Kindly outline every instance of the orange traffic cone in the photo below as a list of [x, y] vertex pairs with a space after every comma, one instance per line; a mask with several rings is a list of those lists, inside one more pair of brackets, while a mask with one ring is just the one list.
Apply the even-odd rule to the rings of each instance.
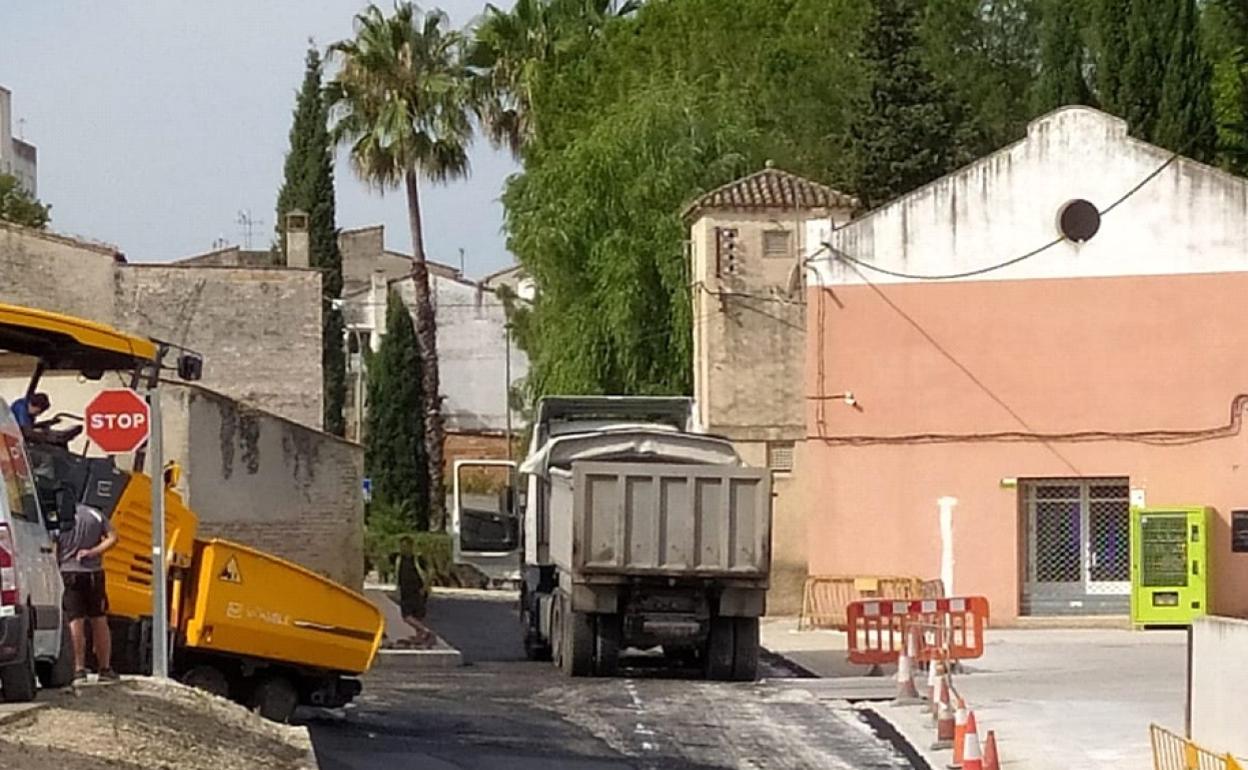
[[941, 718], [941, 711], [942, 707], [949, 712], [950, 719], [952, 720], [952, 709], [949, 708], [950, 702], [950, 693], [947, 679], [942, 675], [939, 680], [935, 698], [933, 703], [932, 720], [932, 725], [938, 725]]
[[955, 711], [955, 732], [953, 742], [953, 761], [947, 766], [952, 770], [960, 770], [962, 766], [965, 739], [968, 714], [964, 700], [959, 696], [957, 700], [957, 707]]
[[899, 666], [897, 675], [898, 687], [898, 693], [893, 705], [913, 705], [922, 702], [914, 682], [913, 660], [915, 653], [915, 638], [912, 631], [907, 635], [904, 647], [899, 658]]
[[968, 710], [964, 739], [962, 761], [962, 770], [984, 770], [984, 766], [974, 713], [972, 710]]
[[1000, 770], [1000, 767], [994, 731], [990, 730], [986, 733], [983, 755], [983, 770]]
[[938, 695], [937, 688], [938, 681], [937, 672], [938, 661], [930, 661], [928, 665], [926, 684], [926, 696], [928, 700], [928, 704], [926, 710], [934, 712]]
[[956, 718], [949, 702], [949, 691], [947, 682], [942, 681], [940, 701], [938, 711], [936, 740], [931, 746], [931, 750], [944, 750], [952, 747], [956, 732]]

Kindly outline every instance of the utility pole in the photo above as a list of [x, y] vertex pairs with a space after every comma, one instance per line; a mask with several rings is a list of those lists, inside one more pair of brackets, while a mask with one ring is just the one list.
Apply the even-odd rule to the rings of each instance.
[[505, 426], [506, 458], [509, 462], [513, 459], [512, 440], [512, 418], [510, 402], [511, 390], [511, 362], [510, 355], [512, 322], [508, 321], [505, 324], [505, 412], [506, 417]]
[[158, 679], [167, 679], [169, 670], [168, 643], [168, 625], [167, 576], [165, 552], [165, 526], [163, 437], [159, 394], [154, 387], [148, 393], [150, 416], [150, 433], [148, 441], [148, 457], [151, 485], [153, 615], [152, 620], [152, 676]]

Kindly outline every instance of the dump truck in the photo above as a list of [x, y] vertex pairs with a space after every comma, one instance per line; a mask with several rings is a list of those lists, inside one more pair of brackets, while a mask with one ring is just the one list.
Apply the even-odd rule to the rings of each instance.
[[[268, 718], [286, 722], [299, 704], [333, 707], [347, 703], [362, 689], [357, 677], [369, 669], [382, 643], [384, 624], [380, 611], [360, 594], [290, 562], [239, 543], [199, 536], [197, 517], [175, 490], [180, 470], [172, 464], [158, 471], [164, 494], [168, 613], [171, 642], [171, 675], [187, 683], [246, 704]], [[73, 526], [73, 505], [64, 505], [66, 495], [103, 513], [118, 534], [118, 542], [103, 558], [116, 669], [123, 673], [150, 673], [153, 605], [152, 476], [144, 472], [145, 451], [136, 452], [127, 470], [113, 456], [94, 456], [68, 448], [83, 432], [82, 416], [61, 413], [21, 435], [10, 451], [33, 469], [44, 525], [51, 531]], [[163, 376], [172, 373], [192, 382], [200, 377], [203, 365], [199, 355], [167, 343], [128, 334], [100, 324], [41, 310], [0, 304], [0, 368], [11, 372], [25, 364], [34, 366], [25, 393], [35, 394], [45, 373], [74, 373], [87, 382], [98, 382], [109, 372], [120, 375], [124, 384], [154, 394]]]
[[[745, 467], [730, 441], [693, 431], [692, 402], [685, 398], [619, 397], [552, 397], [538, 403], [528, 456], [517, 467], [503, 461], [457, 461], [455, 468], [452, 527], [459, 562], [496, 564], [509, 552], [518, 565], [521, 578], [520, 616], [527, 655], [533, 659], [551, 659], [568, 676], [613, 675], [625, 648], [660, 649], [666, 657], [700, 667], [709, 679], [754, 680], [758, 670], [760, 616], [764, 613], [770, 566], [771, 488], [768, 470]], [[477, 511], [462, 504], [460, 472], [481, 465], [506, 467], [515, 471], [502, 496], [515, 524], [502, 521], [491, 511], [486, 522], [474, 521]]]

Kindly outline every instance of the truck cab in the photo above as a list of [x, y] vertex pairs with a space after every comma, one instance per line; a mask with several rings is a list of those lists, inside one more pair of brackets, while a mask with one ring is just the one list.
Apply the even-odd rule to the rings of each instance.
[[0, 698], [7, 702], [30, 701], [36, 696], [36, 679], [48, 688], [68, 686], [73, 678], [72, 649], [62, 611], [62, 584], [55, 548], [55, 533], [63, 526], [72, 528], [75, 508], [73, 495], [49, 474], [37, 473], [30, 460], [24, 438], [7, 401], [0, 397]]

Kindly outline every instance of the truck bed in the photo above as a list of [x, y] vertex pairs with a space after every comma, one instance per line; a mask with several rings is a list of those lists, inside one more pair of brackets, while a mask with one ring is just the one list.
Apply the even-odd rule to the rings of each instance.
[[652, 576], [678, 578], [686, 577], [749, 580], [765, 585], [770, 567], [770, 474], [766, 470], [724, 465], [637, 462], [575, 462], [570, 473], [559, 469], [551, 472], [550, 547], [553, 561], [578, 579], [588, 580]]

